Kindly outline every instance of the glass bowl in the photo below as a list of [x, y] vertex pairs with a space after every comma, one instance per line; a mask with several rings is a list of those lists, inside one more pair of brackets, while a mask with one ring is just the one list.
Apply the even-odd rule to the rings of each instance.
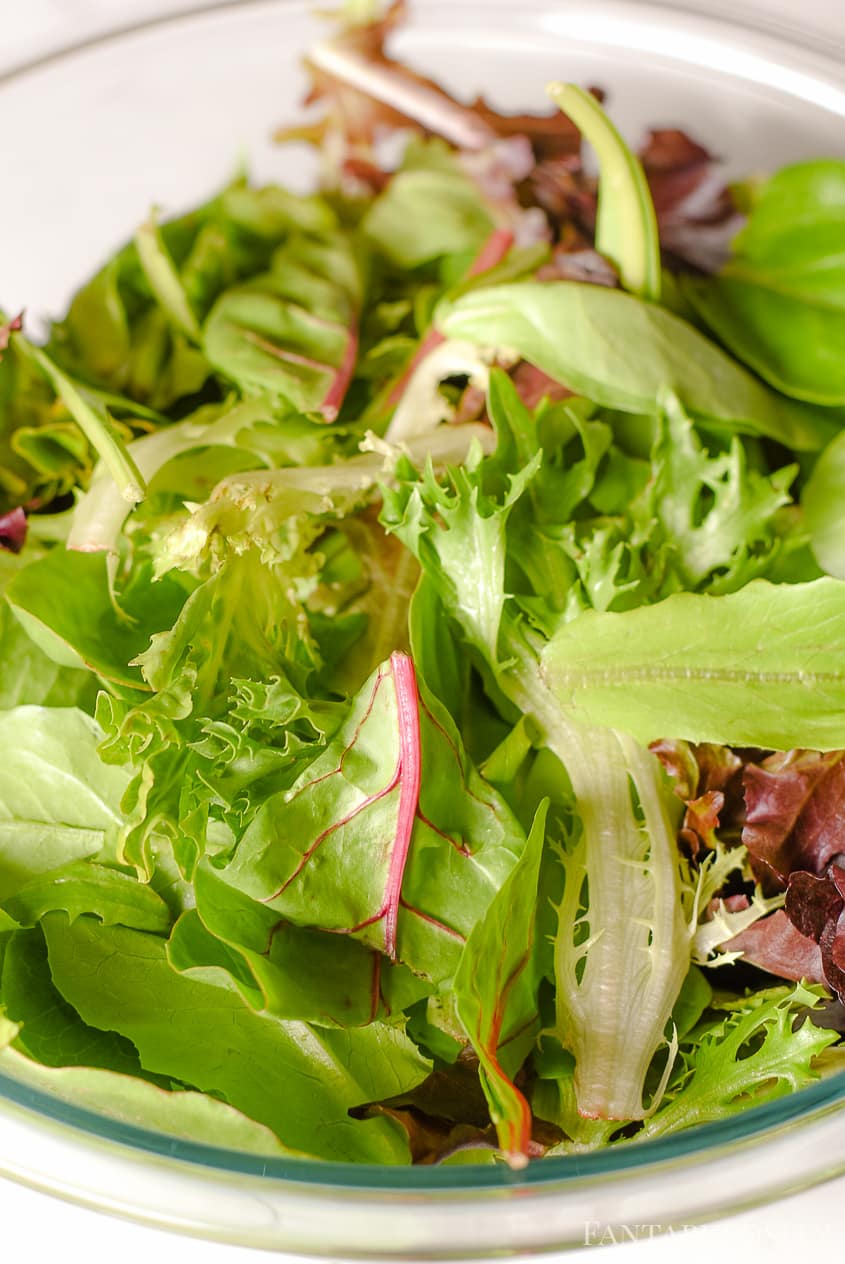
[[[5, 1075], [0, 1076], [0, 1174], [89, 1207], [220, 1241], [326, 1256], [381, 1258], [453, 1258], [547, 1249], [675, 1229], [782, 1196], [845, 1171], [845, 1072], [735, 1118], [653, 1142], [536, 1163], [523, 1173], [487, 1166], [393, 1169], [274, 1160], [189, 1143], [90, 1112]], [[143, 220], [152, 199], [168, 213], [184, 209], [222, 185], [244, 160], [255, 177], [307, 187], [314, 177], [314, 159], [300, 147], [274, 148], [269, 139], [274, 124], [297, 118], [305, 84], [298, 58], [320, 33], [320, 21], [301, 0], [252, 0], [158, 21], [49, 58], [0, 79], [0, 168], [6, 176], [0, 227], [2, 299], [7, 311], [26, 306], [31, 320], [60, 311], [73, 288]], [[686, 7], [593, 0], [416, 0], [411, 21], [395, 42], [400, 54], [468, 96], [482, 90], [501, 108], [539, 108], [541, 84], [552, 78], [605, 85], [614, 117], [631, 139], [648, 126], [683, 126], [722, 157], [731, 176], [810, 156], [845, 156], [845, 50], [758, 21], [700, 16]]]

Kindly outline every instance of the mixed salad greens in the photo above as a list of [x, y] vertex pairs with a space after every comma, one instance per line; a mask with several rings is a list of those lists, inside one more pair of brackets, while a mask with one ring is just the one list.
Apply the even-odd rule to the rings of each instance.
[[[481, 101], [465, 106], [386, 55], [384, 42], [403, 14], [396, 4], [385, 15], [354, 14], [308, 59], [317, 119], [281, 137], [321, 146], [324, 188], [309, 197], [238, 180], [196, 211], [159, 224], [155, 217], [81, 289], [43, 347], [29, 340], [20, 316], [0, 318], [0, 1071], [123, 1119], [236, 1149], [368, 1163], [511, 1162], [665, 1135], [792, 1092], [838, 1064], [845, 980], [845, 161], [813, 160], [727, 189], [702, 146], [676, 130], [653, 131], [639, 157], [619, 137], [594, 90], [553, 85], [554, 113], [506, 118]], [[596, 153], [597, 177], [582, 163], [582, 137]]]

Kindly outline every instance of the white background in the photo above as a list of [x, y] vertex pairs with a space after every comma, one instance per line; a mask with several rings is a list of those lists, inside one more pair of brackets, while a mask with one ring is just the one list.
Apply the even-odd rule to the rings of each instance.
[[[0, 1256], [11, 1259], [25, 1250], [35, 1260], [56, 1258], [127, 1264], [258, 1264], [292, 1258], [180, 1238], [73, 1207], [0, 1179]], [[841, 1232], [841, 1207], [845, 1198], [845, 1178], [781, 1203], [675, 1236], [624, 1244], [607, 1257], [625, 1264], [665, 1264], [683, 1258], [683, 1264], [713, 1264], [713, 1260], [766, 1260], [766, 1264], [789, 1264], [836, 1251]], [[0, 0], [0, 71], [111, 28], [134, 24], [162, 13], [196, 7], [190, 0]], [[819, 38], [834, 31], [845, 35], [845, 0], [744, 0], [745, 11], [759, 14], [768, 22], [785, 22], [812, 32]], [[708, 12], [737, 8], [720, 0], [701, 0], [699, 7]], [[596, 1258], [592, 1247], [565, 1255], [574, 1264]]]

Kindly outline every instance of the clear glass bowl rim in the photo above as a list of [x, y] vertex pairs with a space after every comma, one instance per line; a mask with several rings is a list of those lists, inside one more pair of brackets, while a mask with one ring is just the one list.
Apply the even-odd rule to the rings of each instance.
[[[221, 1174], [229, 1173], [327, 1190], [371, 1190], [409, 1194], [440, 1191], [460, 1195], [479, 1190], [547, 1187], [619, 1175], [648, 1166], [664, 1166], [704, 1159], [710, 1153], [746, 1144], [762, 1145], [768, 1137], [845, 1108], [845, 1073], [843, 1069], [799, 1091], [745, 1110], [724, 1121], [699, 1125], [663, 1138], [626, 1144], [588, 1153], [546, 1158], [517, 1173], [503, 1164], [489, 1165], [396, 1167], [268, 1157], [187, 1140], [109, 1117], [28, 1085], [0, 1070], [0, 1121], [4, 1101], [31, 1114], [36, 1128], [39, 1120], [84, 1134], [88, 1140], [105, 1142], [167, 1160], [174, 1160]], [[178, 26], [239, 10], [270, 8], [301, 10], [313, 7], [308, 0], [225, 0], [218, 4], [202, 4], [120, 27], [50, 51], [0, 72], [0, 86], [6, 86], [32, 73], [97, 48], [126, 41], [147, 31]], [[759, 13], [743, 13], [740, 6], [708, 5], [705, 13], [687, 1], [648, 0], [648, 7], [668, 16], [715, 18], [722, 25], [797, 42], [810, 53], [823, 53], [833, 72], [845, 83], [836, 40], [820, 41], [819, 36]], [[461, 0], [462, 7], [484, 10], [490, 0]]]

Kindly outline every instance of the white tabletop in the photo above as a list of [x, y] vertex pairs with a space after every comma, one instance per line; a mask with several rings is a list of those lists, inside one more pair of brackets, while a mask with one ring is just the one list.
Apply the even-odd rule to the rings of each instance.
[[[0, 1179], [0, 1255], [11, 1260], [26, 1250], [28, 1258], [104, 1261], [117, 1260], [124, 1264], [214, 1264], [257, 1264], [294, 1258], [183, 1238], [74, 1207]], [[820, 1258], [838, 1240], [845, 1184], [844, 1178], [764, 1209], [745, 1213], [711, 1225], [684, 1230], [682, 1248], [676, 1235], [649, 1238], [649, 1225], [628, 1225], [626, 1245], [615, 1254], [627, 1264], [670, 1264], [683, 1252], [684, 1264], [712, 1264], [712, 1260], [766, 1260], [767, 1264], [794, 1264], [795, 1258]], [[0, 0], [0, 71], [108, 29], [136, 23], [159, 14], [196, 7], [193, 0]], [[792, 22], [821, 36], [830, 31], [845, 37], [845, 0], [744, 0], [747, 11], [758, 11], [769, 21]], [[595, 1257], [592, 1249], [603, 1235], [595, 1226], [585, 1226], [585, 1249], [558, 1257], [574, 1264]], [[701, 0], [702, 9], [727, 7], [724, 3]]]

